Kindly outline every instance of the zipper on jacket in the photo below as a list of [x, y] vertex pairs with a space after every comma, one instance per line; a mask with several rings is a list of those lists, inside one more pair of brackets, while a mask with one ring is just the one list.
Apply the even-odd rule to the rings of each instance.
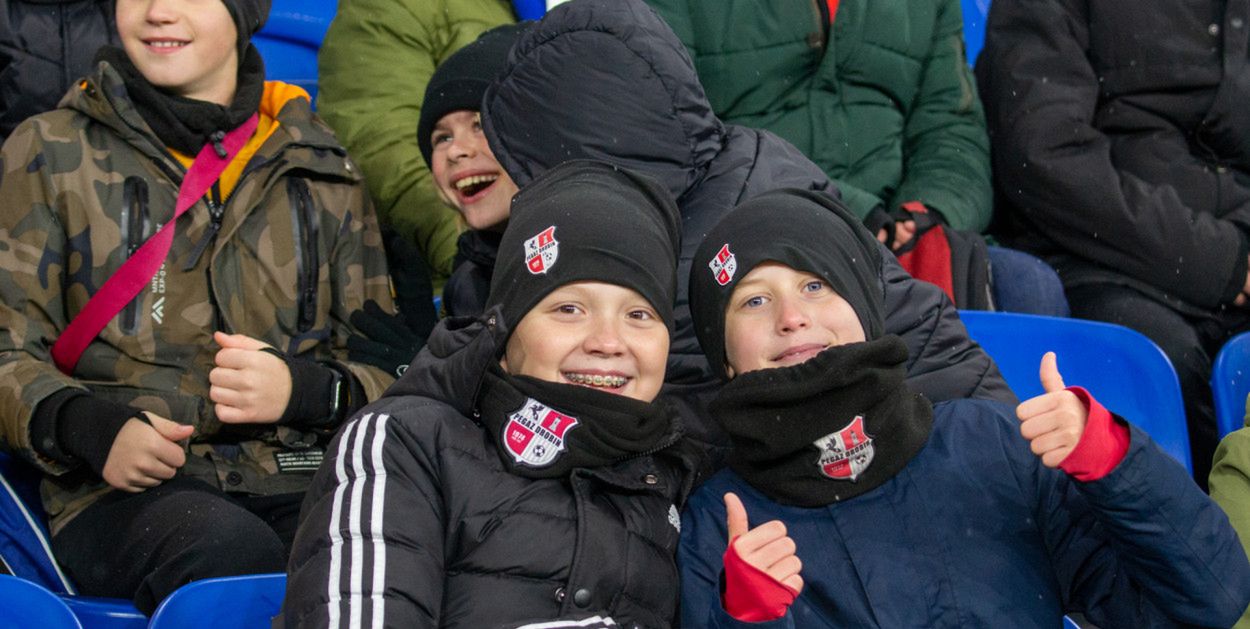
[[219, 183], [214, 181], [209, 195], [206, 195], [204, 199], [209, 210], [210, 218], [210, 224], [202, 237], [195, 247], [192, 254], [183, 268], [184, 273], [194, 268], [203, 254], [212, 243], [221, 229], [224, 217], [224, 204], [221, 199]]
[[320, 263], [318, 254], [319, 244], [319, 218], [306, 182], [298, 177], [289, 177], [287, 187], [292, 214], [294, 243], [297, 264], [298, 290], [297, 294], [298, 304], [297, 330], [301, 334], [311, 329], [316, 321], [318, 285]]
[[[137, 175], [125, 178], [123, 185], [123, 206], [121, 223], [127, 247], [126, 252], [127, 259], [133, 256], [146, 240], [150, 226], [150, 220], [148, 206], [148, 188], [145, 180]], [[122, 323], [123, 332], [128, 335], [134, 335], [137, 329], [139, 308], [143, 300], [143, 293], [139, 293], [127, 306], [123, 312]]]

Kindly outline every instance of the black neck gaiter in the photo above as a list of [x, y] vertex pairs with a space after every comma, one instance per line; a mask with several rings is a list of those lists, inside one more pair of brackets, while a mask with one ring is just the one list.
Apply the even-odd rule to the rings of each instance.
[[584, 387], [543, 381], [524, 376], [512, 376], [493, 364], [484, 375], [479, 402], [480, 421], [492, 436], [505, 467], [512, 473], [529, 478], [564, 478], [573, 468], [594, 468], [664, 449], [677, 441], [681, 433], [676, 414], [662, 401], [646, 403], [619, 395], [597, 391]]
[[165, 146], [186, 155], [194, 156], [218, 133], [224, 134], [238, 127], [259, 110], [264, 88], [264, 66], [260, 55], [254, 46], [248, 46], [240, 64], [235, 95], [229, 108], [214, 103], [170, 94], [152, 85], [137, 69], [121, 47], [105, 46], [97, 54], [96, 61], [107, 61], [122, 77], [128, 94], [139, 114]]
[[709, 407], [731, 438], [735, 447], [728, 465], [754, 487], [778, 503], [809, 508], [824, 506], [854, 497], [874, 489], [896, 475], [927, 442], [932, 425], [932, 405], [924, 398], [907, 390], [904, 381], [907, 348], [897, 336], [889, 335], [873, 341], [832, 347], [800, 365], [749, 372], [730, 380]]

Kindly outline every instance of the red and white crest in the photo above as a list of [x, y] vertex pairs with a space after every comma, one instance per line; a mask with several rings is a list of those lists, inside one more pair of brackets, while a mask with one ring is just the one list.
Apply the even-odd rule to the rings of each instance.
[[561, 452], [565, 451], [565, 435], [579, 423], [578, 419], [558, 412], [530, 397], [522, 407], [509, 415], [503, 431], [503, 443], [516, 462], [536, 467], [540, 467], [550, 464]]
[[554, 236], [555, 226], [550, 226], [524, 243], [526, 262], [528, 270], [533, 274], [545, 274], [557, 261], [559, 249], [559, 243]]
[[721, 286], [726, 286], [733, 278], [737, 268], [736, 257], [729, 249], [727, 242], [721, 248], [713, 259], [709, 262], [709, 266], [717, 282]]
[[862, 416], [856, 416], [849, 424], [838, 431], [820, 438], [813, 443], [821, 452], [818, 463], [823, 474], [832, 479], [855, 481], [870, 465], [874, 457], [875, 449], [872, 438], [865, 433]]

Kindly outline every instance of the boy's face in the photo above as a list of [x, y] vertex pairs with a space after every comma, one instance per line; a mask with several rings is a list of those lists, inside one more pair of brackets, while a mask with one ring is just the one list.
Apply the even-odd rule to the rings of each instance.
[[663, 384], [669, 345], [669, 330], [649, 302], [634, 290], [602, 282], [575, 282], [563, 286], [549, 294], [524, 316], [509, 338], [501, 365], [507, 372], [553, 382], [585, 386], [647, 402], [654, 400]]
[[458, 110], [442, 117], [432, 131], [431, 170], [438, 189], [445, 201], [459, 211], [470, 228], [476, 230], [502, 230], [509, 216], [512, 197], [517, 193], [517, 187], [496, 160], [483, 133], [478, 112], [467, 110]]
[[725, 338], [726, 359], [730, 377], [756, 370], [790, 366], [805, 362], [830, 346], [866, 341], [865, 332], [853, 308], [821, 278], [776, 262], [764, 262], [753, 269], [735, 287], [726, 311]]
[[237, 30], [223, 0], [116, 0], [117, 29], [127, 55], [144, 77], [152, 84], [176, 95], [228, 105], [233, 99], [238, 72]]

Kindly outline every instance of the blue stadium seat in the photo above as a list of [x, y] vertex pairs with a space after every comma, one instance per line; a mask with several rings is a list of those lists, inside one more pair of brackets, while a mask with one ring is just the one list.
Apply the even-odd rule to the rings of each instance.
[[545, 0], [513, 0], [514, 9], [519, 20], [539, 20], [545, 15], [546, 9], [546, 4]]
[[990, 0], [961, 0], [964, 28], [964, 36], [967, 61], [969, 65], [973, 65], [984, 43], [986, 23], [990, 4]]
[[164, 600], [153, 615], [149, 629], [181, 629], [200, 626], [227, 627], [238, 629], [268, 629], [271, 625], [271, 619], [279, 613], [286, 586], [286, 574], [267, 574], [207, 579], [190, 583], [180, 588]]
[[326, 32], [337, 10], [337, 0], [274, 0], [269, 18], [264, 28], [253, 37], [253, 41], [264, 58], [267, 78], [298, 85], [308, 91], [315, 103], [317, 92], [317, 55]]
[[1217, 355], [1214, 362], [1211, 380], [1218, 431], [1221, 439], [1229, 433], [1245, 426], [1245, 421], [1247, 397], [1250, 393], [1250, 333], [1243, 333], [1226, 342]]
[[0, 616], [0, 629], [82, 629], [81, 624], [64, 602], [54, 594], [41, 586], [9, 575], [0, 575]]
[[1059, 369], [1067, 384], [1084, 386], [1108, 409], [1145, 430], [1162, 449], [1192, 471], [1183, 403], [1177, 376], [1165, 354], [1145, 336], [1122, 326], [1085, 320], [996, 312], [961, 311], [960, 315], [972, 339], [976, 340], [997, 363], [1007, 382], [1022, 400], [1043, 393], [1038, 374], [1041, 357], [1047, 351], [1056, 351]]

